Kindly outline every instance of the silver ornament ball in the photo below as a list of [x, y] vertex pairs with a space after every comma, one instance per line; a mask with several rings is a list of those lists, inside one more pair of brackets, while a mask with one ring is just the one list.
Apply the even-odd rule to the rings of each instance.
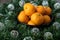
[[54, 6], [55, 9], [60, 9], [60, 3], [55, 3]]
[[45, 6], [49, 6], [49, 5], [48, 1], [45, 1], [43, 0], [42, 5]]
[[11, 37], [16, 38], [17, 38], [19, 34], [18, 31], [14, 30], [13, 29], [10, 33]]
[[30, 37], [26, 37], [22, 40], [33, 40], [32, 37], [28, 36]]
[[38, 35], [39, 33], [39, 29], [37, 28], [32, 28], [31, 33], [35, 35]]
[[6, 7], [10, 10], [14, 10], [14, 8], [15, 8], [13, 4], [10, 4]]
[[53, 24], [53, 28], [54, 26], [57, 30], [60, 29], [60, 23], [58, 22], [54, 22]]
[[60, 23], [59, 22], [55, 22], [54, 21], [53, 26], [58, 26]]
[[25, 3], [25, 1], [24, 0], [20, 0], [19, 2], [19, 6], [23, 7]]
[[44, 33], [44, 38], [47, 39], [52, 39], [53, 38], [53, 34], [51, 32], [48, 32]]

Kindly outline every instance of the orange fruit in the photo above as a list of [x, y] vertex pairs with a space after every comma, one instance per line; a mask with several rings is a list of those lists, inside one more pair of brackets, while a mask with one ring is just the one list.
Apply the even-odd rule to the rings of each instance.
[[50, 7], [46, 6], [44, 6], [46, 16], [47, 15], [51, 15], [52, 9]]
[[21, 11], [18, 16], [18, 20], [23, 23], [27, 23], [29, 20], [30, 19], [26, 16], [24, 11]]
[[41, 6], [37, 6], [36, 8], [37, 12], [43, 14], [44, 16], [45, 9], [44, 11], [44, 7], [40, 5]]
[[42, 24], [44, 20], [42, 14], [40, 14], [36, 12], [37, 13], [32, 14], [31, 19], [32, 22], [37, 25], [41, 25]]
[[31, 15], [35, 12], [35, 7], [30, 3], [26, 3], [24, 6], [24, 10], [26, 15], [30, 16]]
[[28, 23], [28, 25], [36, 25], [30, 20]]
[[51, 18], [47, 15], [44, 15], [44, 23], [47, 24], [51, 22]]

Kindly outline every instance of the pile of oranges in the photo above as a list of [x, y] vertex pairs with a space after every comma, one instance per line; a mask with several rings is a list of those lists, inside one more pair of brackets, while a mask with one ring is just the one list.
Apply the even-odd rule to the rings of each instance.
[[29, 24], [27, 25], [31, 25], [35, 26], [36, 25], [47, 24], [51, 22], [51, 18], [50, 17], [52, 10], [50, 7], [46, 6], [38, 5], [40, 6], [35, 6], [30, 3], [26, 3], [26, 5], [25, 3], [23, 8], [25, 9], [23, 10], [19, 13], [18, 17], [17, 17], [19, 22]]

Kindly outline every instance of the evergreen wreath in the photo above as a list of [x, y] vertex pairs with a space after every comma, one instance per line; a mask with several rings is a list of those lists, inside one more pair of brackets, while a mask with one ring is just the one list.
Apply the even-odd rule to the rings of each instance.
[[[3, 3], [5, 4], [0, 4], [0, 40], [59, 40], [60, 38], [60, 3], [55, 0], [11, 0], [11, 2]], [[17, 18], [17, 17], [19, 14], [23, 9], [23, 7], [25, 3], [30, 3], [34, 5], [35, 6], [41, 5], [45, 6], [49, 6], [52, 10], [52, 12], [50, 16], [52, 20], [48, 25], [44, 25], [34, 26], [34, 27], [30, 25], [28, 25], [24, 23], [20, 23]]]

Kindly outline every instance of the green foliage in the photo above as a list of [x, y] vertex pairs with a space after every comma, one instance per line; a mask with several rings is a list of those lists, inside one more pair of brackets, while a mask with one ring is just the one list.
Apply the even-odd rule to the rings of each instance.
[[[0, 7], [0, 14], [3, 14], [1, 15], [0, 16], [0, 22], [3, 22], [5, 25], [5, 29], [1, 31], [0, 32], [0, 40], [23, 40], [25, 37], [30, 36], [35, 40], [45, 40], [44, 37], [44, 33], [47, 32], [51, 32], [53, 35], [53, 39], [50, 40], [59, 40], [60, 36], [60, 29], [57, 30], [56, 28], [51, 25], [49, 27], [49, 24], [47, 28], [47, 26], [45, 27], [41, 26], [43, 27], [39, 27], [40, 30], [39, 35], [34, 35], [31, 33], [31, 29], [34, 27], [30, 26], [29, 26], [25, 24], [19, 23], [17, 19], [17, 16], [22, 9], [23, 11], [23, 7], [20, 7], [18, 3], [19, 3], [20, 0], [11, 0], [11, 2], [5, 4], [1, 4]], [[58, 19], [55, 17], [57, 12], [60, 12], [60, 9], [56, 10], [55, 10], [53, 5], [55, 4], [55, 0], [54, 1], [50, 0], [48, 0], [49, 4], [53, 11], [52, 12], [52, 16], [54, 20], [51, 22], [57, 21], [60, 22], [60, 19]], [[16, 38], [12, 38], [10, 34], [11, 30], [17, 30], [19, 32], [19, 36]], [[12, 11], [12, 12], [7, 9], [8, 4], [10, 4], [10, 3], [14, 4], [15, 8], [16, 9]], [[37, 1], [39, 2], [33, 1], [39, 5], [41, 5], [42, 1], [43, 0], [39, 0]], [[23, 0], [26, 2], [32, 1], [30, 0]], [[9, 13], [10, 11], [10, 15]], [[52, 23], [52, 24], [53, 24], [54, 23]]]

